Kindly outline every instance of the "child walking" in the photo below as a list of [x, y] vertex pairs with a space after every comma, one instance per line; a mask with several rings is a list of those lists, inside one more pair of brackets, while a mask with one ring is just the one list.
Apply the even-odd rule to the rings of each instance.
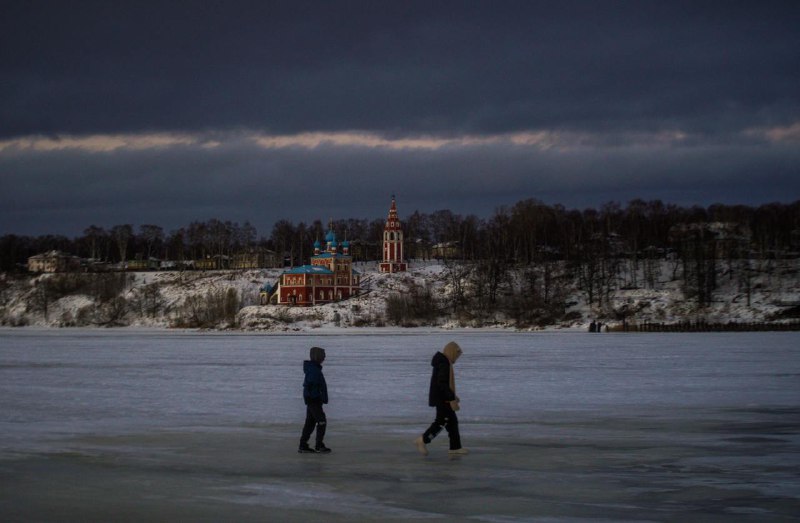
[[[304, 361], [303, 367], [305, 375], [303, 386], [303, 396], [306, 407], [306, 419], [302, 431], [298, 453], [330, 453], [331, 449], [327, 448], [323, 442], [326, 430], [327, 421], [322, 405], [328, 403], [328, 396], [326, 382], [322, 370], [322, 363], [325, 359], [325, 350], [319, 347], [311, 347], [309, 360]], [[310, 437], [316, 427], [316, 442], [313, 450], [308, 444]]]
[[429, 391], [429, 406], [436, 408], [436, 416], [434, 421], [426, 431], [414, 441], [419, 452], [424, 455], [429, 454], [426, 445], [432, 441], [444, 427], [447, 431], [449, 438], [449, 455], [463, 455], [469, 453], [461, 445], [458, 421], [455, 411], [459, 409], [459, 399], [455, 393], [455, 382], [453, 370], [453, 366], [462, 353], [460, 346], [454, 342], [450, 342], [439, 352], [434, 355], [431, 364], [433, 368]]

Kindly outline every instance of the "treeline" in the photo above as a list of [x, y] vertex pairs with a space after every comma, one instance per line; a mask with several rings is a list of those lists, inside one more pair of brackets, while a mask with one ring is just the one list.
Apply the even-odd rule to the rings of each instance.
[[776, 203], [754, 207], [715, 204], [707, 208], [697, 207], [687, 208], [656, 201], [634, 200], [624, 207], [617, 203], [608, 203], [599, 209], [569, 210], [559, 205], [546, 205], [535, 200], [524, 200], [510, 207], [499, 208], [489, 220], [481, 220], [474, 216], [463, 217], [443, 210], [429, 215], [416, 213], [405, 219], [406, 237], [423, 241], [409, 247], [411, 257], [421, 257], [418, 249], [432, 243], [454, 241], [460, 244], [460, 257], [467, 260], [484, 260], [500, 256], [510, 262], [523, 266], [538, 260], [555, 258], [567, 261], [580, 261], [601, 251], [608, 251], [635, 256], [663, 255], [666, 250], [679, 247], [675, 232], [686, 226], [719, 223], [738, 224], [751, 239], [749, 247], [760, 255], [768, 256], [800, 247], [800, 201], [789, 204]]
[[[727, 252], [726, 256], [773, 258], [800, 249], [800, 201], [789, 204], [773, 203], [756, 207], [718, 204], [707, 207], [682, 207], [658, 201], [633, 200], [625, 206], [610, 202], [597, 209], [571, 210], [559, 205], [547, 205], [535, 200], [523, 200], [512, 206], [500, 208], [489, 218], [457, 214], [447, 210], [401, 216], [406, 242], [406, 256], [411, 259], [441, 257], [525, 266], [546, 260], [559, 260], [582, 265], [588, 276], [604, 268], [594, 262], [614, 258], [628, 258], [639, 261], [665, 257], [670, 252], [683, 259], [698, 258], [698, 244], [730, 236], [734, 232], [714, 230], [711, 223], [735, 224], [740, 228], [734, 233], [740, 236], [736, 253]], [[255, 226], [212, 219], [204, 222], [197, 221], [168, 233], [159, 225], [117, 225], [108, 229], [92, 225], [76, 238], [52, 235], [34, 237], [11, 235], [0, 237], [0, 270], [9, 271], [22, 268], [30, 256], [55, 249], [79, 256], [112, 263], [154, 257], [165, 260], [187, 260], [264, 248], [285, 255], [290, 266], [308, 263], [314, 240], [322, 240], [329, 225], [318, 221], [295, 224], [285, 219], [275, 223], [268, 236], [259, 236]], [[332, 223], [339, 239], [351, 240], [353, 255], [357, 261], [380, 259], [384, 218], [339, 220]]]
[[9, 271], [23, 268], [30, 256], [53, 250], [57, 250], [84, 258], [110, 263], [139, 259], [146, 260], [151, 258], [180, 261], [198, 259], [218, 255], [229, 256], [235, 253], [251, 250], [265, 245], [266, 241], [258, 238], [256, 228], [247, 222], [241, 225], [235, 222], [212, 219], [205, 222], [196, 221], [167, 234], [161, 226], [149, 224], [142, 225], [137, 228], [130, 224], [116, 225], [108, 229], [93, 225], [86, 228], [81, 236], [70, 238], [58, 235], [28, 236], [7, 235], [0, 238], [0, 270]]
[[[500, 208], [489, 220], [457, 216], [445, 211], [431, 215], [411, 215], [404, 224], [411, 241], [406, 248], [411, 257], [425, 257], [430, 250], [444, 257], [448, 294], [439, 297], [425, 287], [414, 286], [407, 292], [391, 296], [387, 302], [387, 321], [399, 325], [424, 325], [445, 313], [466, 325], [482, 325], [498, 313], [522, 327], [548, 325], [571, 319], [568, 311], [576, 289], [600, 317], [622, 322], [649, 305], [644, 301], [621, 302], [615, 299], [620, 289], [661, 289], [667, 283], [678, 284], [686, 300], [701, 309], [716, 300], [715, 291], [724, 283], [733, 285], [749, 307], [759, 276], [796, 271], [796, 258], [800, 257], [800, 203], [763, 205], [758, 207], [714, 205], [707, 208], [685, 208], [656, 201], [633, 200], [625, 207], [613, 203], [579, 212], [526, 199], [509, 208]], [[455, 243], [456, 249], [431, 249], [431, 244], [444, 241]]]

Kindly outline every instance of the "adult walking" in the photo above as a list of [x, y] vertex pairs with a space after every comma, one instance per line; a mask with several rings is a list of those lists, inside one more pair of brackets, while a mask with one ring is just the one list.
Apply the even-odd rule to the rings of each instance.
[[449, 437], [449, 455], [461, 455], [469, 453], [461, 445], [458, 421], [455, 411], [459, 410], [459, 399], [456, 394], [455, 379], [453, 366], [463, 352], [459, 345], [454, 342], [449, 342], [442, 350], [434, 355], [431, 362], [433, 369], [430, 383], [429, 396], [429, 406], [436, 408], [435, 420], [425, 432], [414, 441], [420, 454], [427, 455], [428, 451], [426, 446], [441, 432], [442, 428], [446, 429]]

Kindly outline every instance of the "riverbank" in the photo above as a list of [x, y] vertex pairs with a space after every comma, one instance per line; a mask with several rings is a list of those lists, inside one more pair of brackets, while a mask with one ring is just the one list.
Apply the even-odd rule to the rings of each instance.
[[[413, 263], [407, 273], [383, 274], [372, 264], [357, 265], [365, 284], [361, 295], [345, 301], [309, 307], [261, 305], [260, 288], [273, 285], [282, 271], [278, 269], [243, 271], [154, 272], [91, 274], [0, 275], [0, 325], [54, 327], [120, 327], [195, 328], [244, 331], [307, 332], [322, 328], [360, 328], [383, 327], [488, 328], [510, 330], [575, 329], [587, 331], [593, 321], [615, 328], [624, 322], [630, 325], [664, 325], [664, 331], [686, 324], [723, 325], [773, 325], [779, 330], [800, 320], [800, 280], [796, 260], [787, 260], [781, 265], [753, 276], [745, 290], [739, 280], [721, 277], [712, 302], [701, 308], [686, 296], [681, 281], [665, 278], [646, 288], [620, 287], [604, 297], [604, 305], [600, 307], [578, 283], [562, 276], [556, 298], [548, 304], [541, 300], [497, 295], [506, 305], [458, 305], [457, 291], [469, 297], [474, 282], [465, 276], [456, 286], [447, 266], [436, 262]], [[669, 274], [665, 266], [661, 274]]]

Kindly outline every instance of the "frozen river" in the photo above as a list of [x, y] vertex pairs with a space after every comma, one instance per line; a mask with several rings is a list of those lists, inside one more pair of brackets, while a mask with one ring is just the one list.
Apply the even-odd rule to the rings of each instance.
[[[345, 331], [341, 334], [267, 335], [121, 330], [0, 330], [0, 521], [367, 521], [439, 519], [473, 521], [800, 521], [800, 333], [632, 334], [376, 331]], [[428, 458], [419, 456], [411, 442], [432, 421], [433, 410], [426, 406], [431, 356], [450, 339], [458, 341], [465, 351], [455, 368], [463, 443], [472, 454], [449, 460], [444, 432], [431, 446]], [[312, 345], [324, 346], [328, 355], [324, 368], [330, 392], [328, 443], [332, 455], [298, 455], [296, 449], [305, 412], [301, 397], [302, 363]]]

